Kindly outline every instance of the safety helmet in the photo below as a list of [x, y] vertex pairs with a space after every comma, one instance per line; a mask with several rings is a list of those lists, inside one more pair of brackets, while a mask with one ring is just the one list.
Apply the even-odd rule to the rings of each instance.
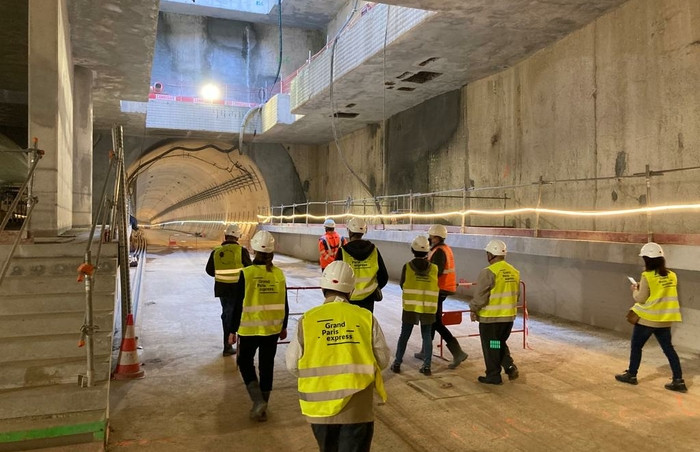
[[253, 250], [257, 252], [270, 253], [274, 252], [275, 246], [275, 240], [271, 233], [265, 230], [261, 230], [256, 233], [251, 240], [251, 246]]
[[345, 261], [334, 261], [325, 268], [323, 272], [320, 285], [323, 289], [327, 289], [349, 294], [353, 292], [355, 285], [355, 276], [351, 267]]
[[419, 252], [426, 252], [426, 253], [430, 251], [430, 244], [427, 237], [422, 235], [418, 235], [413, 241], [411, 245], [411, 250]]
[[241, 232], [240, 228], [237, 224], [233, 223], [226, 225], [226, 227], [224, 233], [225, 236], [230, 236], [238, 238], [240, 238], [241, 234]]
[[653, 242], [649, 242], [642, 247], [640, 251], [639, 256], [645, 256], [650, 258], [654, 258], [663, 257], [664, 255], [663, 249], [658, 244]]
[[362, 218], [354, 217], [347, 222], [347, 228], [350, 233], [358, 233], [362, 234], [366, 233], [367, 229], [367, 224]]
[[494, 239], [489, 242], [485, 248], [485, 250], [495, 256], [505, 256], [507, 252], [506, 244], [502, 240]]
[[336, 224], [334, 220], [330, 218], [329, 218], [324, 221], [323, 226], [327, 228], [335, 228]]
[[444, 239], [447, 237], [448, 232], [445, 226], [438, 224], [434, 224], [429, 228], [428, 233], [431, 236], [436, 236], [440, 237]]

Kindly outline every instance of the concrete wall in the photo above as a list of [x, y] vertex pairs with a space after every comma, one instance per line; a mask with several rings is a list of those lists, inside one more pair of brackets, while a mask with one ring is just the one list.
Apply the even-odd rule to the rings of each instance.
[[[625, 318], [625, 313], [633, 303], [625, 275], [630, 275], [638, 279], [644, 263], [638, 258], [639, 245], [516, 237], [503, 237], [509, 249], [508, 259], [521, 273], [521, 279], [525, 282], [529, 312], [547, 314], [628, 334], [631, 329]], [[683, 319], [683, 323], [673, 327], [674, 344], [678, 347], [700, 353], [700, 298], [696, 295], [700, 289], [700, 267], [696, 257], [700, 251], [698, 246], [679, 246], [667, 245], [665, 249], [669, 265], [678, 274]], [[277, 238], [276, 251], [311, 261], [318, 261], [317, 241], [324, 229], [320, 226], [309, 227], [285, 225], [281, 226], [263, 226]], [[450, 234], [446, 240], [454, 252], [458, 278], [475, 281], [480, 270], [487, 265], [483, 248], [491, 237], [475, 235]], [[387, 266], [391, 279], [398, 280], [403, 264], [411, 259], [410, 242], [421, 231], [396, 231], [370, 230], [366, 237], [377, 245]], [[460, 289], [458, 296], [467, 299], [471, 298], [471, 289]], [[341, 227], [338, 232], [345, 235], [345, 230]]]
[[[473, 192], [466, 207], [495, 209], [538, 206], [538, 177], [548, 180], [611, 177], [610, 181], [563, 183], [542, 186], [541, 207], [579, 210], [636, 208], [647, 204], [644, 178], [624, 178], [645, 171], [646, 163], [654, 170], [700, 166], [700, 89], [700, 3], [693, 0], [633, 0], [509, 69], [464, 87], [460, 96], [449, 92], [387, 120], [387, 179], [382, 183], [384, 160], [376, 125], [343, 137], [348, 158], [367, 180], [375, 179], [375, 186], [393, 193], [432, 191], [469, 186], [478, 188], [520, 185], [524, 187]], [[310, 181], [310, 199], [319, 200], [365, 196], [336, 158], [333, 144], [319, 147], [310, 154], [292, 153], [302, 180]], [[700, 182], [697, 170], [668, 173], [651, 179], [651, 201], [652, 205], [699, 202]], [[541, 215], [539, 228], [640, 232], [646, 232], [646, 217], [642, 215], [592, 220]], [[700, 225], [697, 213], [655, 214], [651, 224], [653, 232], [695, 233]], [[470, 218], [466, 224], [535, 228], [535, 215]], [[462, 199], [443, 198], [425, 202], [424, 208], [437, 212], [462, 209]], [[459, 217], [439, 220], [459, 224]]]
[[36, 235], [57, 235], [72, 227], [72, 195], [73, 107], [73, 68], [70, 39], [70, 29], [65, 1], [53, 2], [31, 2], [29, 8], [29, 138], [39, 137], [41, 148], [47, 151], [37, 168], [34, 185], [34, 195], [38, 196], [39, 202], [31, 220], [30, 230]]
[[[159, 15], [156, 47], [152, 71], [152, 84], [159, 81], [165, 85], [164, 93], [173, 95], [198, 96], [200, 87], [207, 82], [229, 85], [227, 93], [221, 93], [229, 99], [256, 103], [261, 101], [259, 89], [271, 86], [277, 72], [279, 53], [279, 41], [278, 26], [248, 23], [216, 18], [165, 13]], [[300, 67], [308, 57], [308, 52], [316, 53], [325, 43], [319, 31], [283, 27], [283, 52], [281, 78]]]

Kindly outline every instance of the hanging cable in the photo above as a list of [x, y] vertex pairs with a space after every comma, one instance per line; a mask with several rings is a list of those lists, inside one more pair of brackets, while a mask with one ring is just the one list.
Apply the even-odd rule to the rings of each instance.
[[268, 99], [272, 97], [272, 92], [276, 84], [280, 77], [282, 61], [283, 53], [283, 40], [282, 17], [282, 6], [281, 4], [282, 0], [278, 0], [278, 14], [279, 36], [279, 52], [277, 73], [274, 80], [269, 92]]
[[[330, 76], [329, 91], [331, 114], [331, 127], [333, 134], [335, 144], [341, 161], [348, 171], [356, 178], [371, 197], [375, 198], [375, 195], [370, 188], [349, 165], [342, 150], [335, 122], [336, 117], [333, 91], [334, 69], [334, 61], [336, 48], [339, 38], [357, 11], [359, 0], [355, 0], [352, 10], [344, 23], [334, 38], [331, 49], [330, 66]], [[381, 213], [381, 208], [376, 199], [374, 203], [378, 213]]]

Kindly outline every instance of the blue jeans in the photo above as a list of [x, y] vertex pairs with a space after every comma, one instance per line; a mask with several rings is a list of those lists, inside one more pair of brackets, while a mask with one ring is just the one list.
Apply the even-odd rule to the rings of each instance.
[[[428, 368], [431, 366], [432, 352], [432, 339], [431, 334], [432, 328], [432, 324], [421, 324], [420, 326], [422, 339], [422, 350], [425, 354], [423, 366]], [[410, 323], [402, 323], [401, 331], [397, 345], [395, 360], [395, 362], [401, 364], [404, 356], [407, 344], [413, 330], [414, 324]]]
[[631, 344], [630, 361], [628, 371], [631, 375], [636, 376], [641, 362], [643, 347], [653, 333], [657, 340], [668, 360], [673, 374], [673, 379], [682, 379], [682, 371], [679, 358], [672, 344], [671, 331], [671, 327], [661, 328], [656, 328], [635, 324], [631, 340]]

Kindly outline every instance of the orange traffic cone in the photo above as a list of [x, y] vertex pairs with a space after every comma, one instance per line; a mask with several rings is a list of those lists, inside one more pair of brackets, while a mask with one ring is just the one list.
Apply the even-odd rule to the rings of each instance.
[[144, 371], [140, 368], [140, 364], [138, 359], [137, 348], [134, 330], [133, 314], [128, 314], [125, 334], [122, 339], [117, 367], [111, 378], [118, 380], [131, 379], [138, 379], [144, 377]]

